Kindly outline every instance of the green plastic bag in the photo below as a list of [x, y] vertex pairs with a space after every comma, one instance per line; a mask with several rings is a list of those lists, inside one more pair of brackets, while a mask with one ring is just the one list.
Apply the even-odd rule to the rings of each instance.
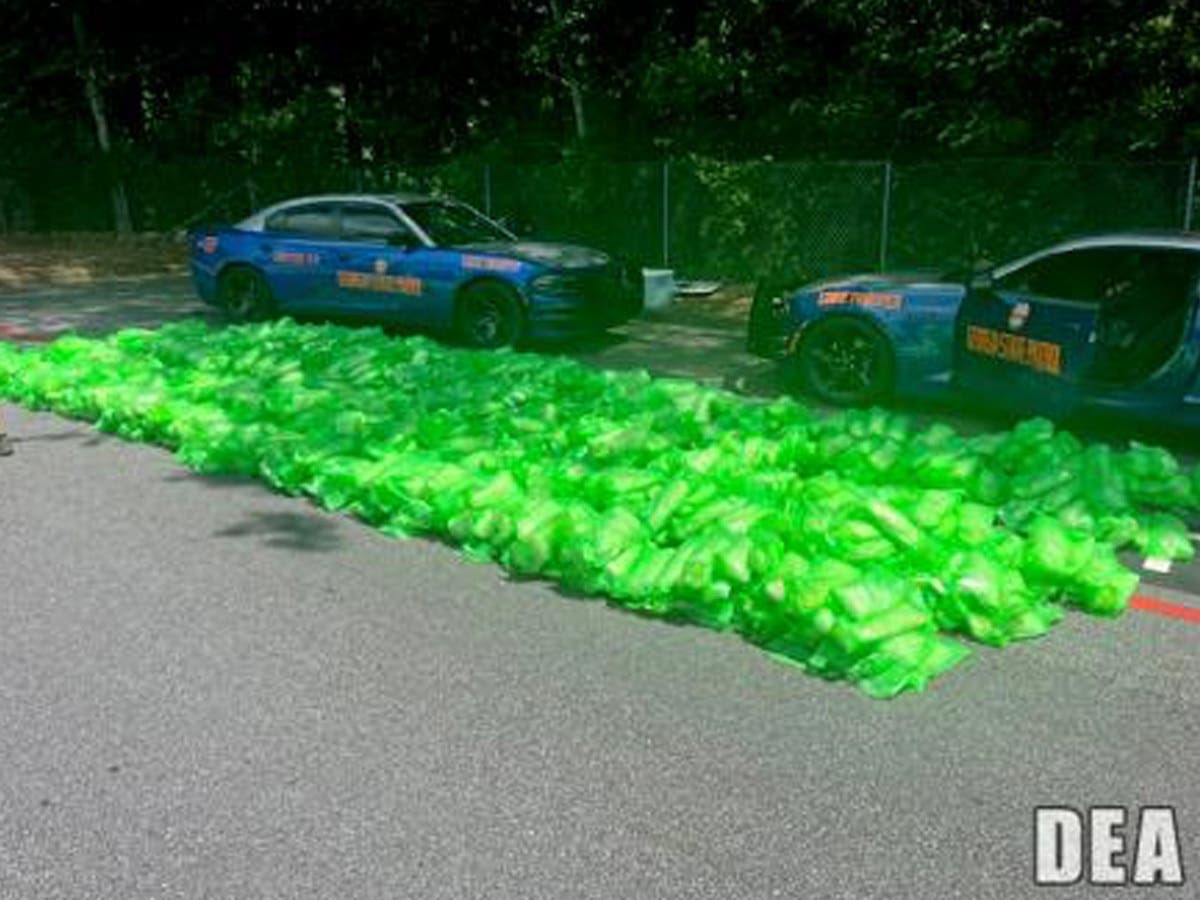
[[1152, 514], [1142, 518], [1142, 530], [1137, 539], [1139, 548], [1147, 557], [1185, 562], [1189, 562], [1195, 557], [1195, 549], [1191, 541], [1186, 525], [1176, 517], [1160, 514]]
[[1091, 561], [1095, 547], [1095, 539], [1089, 534], [1069, 529], [1058, 520], [1047, 516], [1040, 516], [1030, 525], [1024, 569], [1040, 580], [1053, 584], [1062, 583], [1076, 574]]
[[553, 579], [570, 590], [601, 593], [631, 610], [737, 632], [777, 656], [826, 678], [849, 678], [874, 697], [917, 689], [965, 657], [966, 650], [939, 629], [997, 645], [1043, 633], [1062, 615], [1057, 599], [1101, 615], [1115, 615], [1125, 607], [1138, 579], [1118, 562], [1114, 548], [1132, 545], [1181, 559], [1193, 553], [1179, 514], [1200, 508], [1200, 471], [1186, 475], [1162, 449], [1087, 447], [1042, 419], [1022, 423], [1010, 432], [964, 438], [942, 424], [918, 431], [907, 418], [875, 409], [818, 417], [789, 399], [762, 403], [682, 380], [655, 379], [644, 372], [601, 372], [571, 361], [523, 353], [455, 351], [424, 338], [392, 339], [379, 330], [303, 325], [283, 320], [222, 330], [194, 321], [95, 340], [75, 337], [21, 351], [0, 344], [0, 394], [23, 405], [86, 418], [107, 431], [171, 448], [182, 462], [203, 471], [256, 474], [281, 491], [304, 494], [398, 536], [434, 534], [456, 542], [472, 560], [496, 560], [516, 573]]

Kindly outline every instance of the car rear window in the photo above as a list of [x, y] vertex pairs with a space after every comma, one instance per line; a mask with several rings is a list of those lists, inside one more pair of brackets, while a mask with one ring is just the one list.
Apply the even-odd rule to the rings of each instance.
[[342, 232], [345, 239], [383, 242], [393, 238], [410, 235], [411, 231], [401, 223], [398, 218], [383, 207], [367, 204], [346, 204], [342, 211]]
[[265, 226], [268, 231], [299, 236], [330, 238], [337, 237], [339, 232], [337, 206], [322, 203], [290, 207], [275, 213], [267, 218]]

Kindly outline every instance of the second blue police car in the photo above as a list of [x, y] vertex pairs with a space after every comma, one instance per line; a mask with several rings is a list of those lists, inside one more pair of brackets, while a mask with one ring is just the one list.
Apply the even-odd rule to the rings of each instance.
[[450, 331], [470, 347], [492, 348], [510, 345], [523, 338], [560, 338], [598, 332], [640, 313], [642, 299], [622, 268], [604, 252], [584, 247], [522, 240], [496, 222], [463, 203], [424, 195], [353, 194], [303, 197], [276, 204], [231, 227], [196, 231], [190, 235], [190, 269], [200, 298], [224, 310], [234, 321], [252, 321], [280, 314], [364, 317], [380, 323]]
[[766, 284], [755, 298], [750, 325], [750, 349], [765, 355], [779, 355], [804, 387], [824, 401], [859, 406], [894, 394], [926, 397], [953, 392], [1014, 411], [1062, 417], [1085, 411], [1108, 412], [1190, 428], [1200, 426], [1200, 234], [1163, 232], [1102, 234], [1068, 241], [974, 275], [859, 275], [780, 290]]

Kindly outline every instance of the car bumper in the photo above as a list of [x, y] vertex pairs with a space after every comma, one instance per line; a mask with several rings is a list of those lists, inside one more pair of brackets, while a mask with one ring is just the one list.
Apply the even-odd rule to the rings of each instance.
[[216, 305], [217, 289], [215, 272], [209, 268], [193, 261], [190, 266], [192, 280], [195, 291], [203, 302], [210, 305]]
[[747, 324], [747, 349], [751, 354], [769, 359], [780, 359], [790, 354], [793, 348], [792, 338], [803, 326], [803, 322], [794, 321], [789, 314], [789, 308], [782, 293], [771, 290], [769, 286], [760, 283], [754, 295]]
[[527, 318], [527, 336], [535, 338], [561, 338], [598, 333], [627, 321], [641, 313], [642, 305], [640, 297], [571, 298], [556, 296], [535, 294], [530, 300]]

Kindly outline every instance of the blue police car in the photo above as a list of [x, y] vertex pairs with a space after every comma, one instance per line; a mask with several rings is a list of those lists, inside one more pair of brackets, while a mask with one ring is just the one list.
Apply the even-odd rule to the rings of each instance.
[[253, 321], [276, 315], [361, 317], [380, 323], [451, 332], [466, 345], [482, 348], [504, 347], [524, 338], [563, 338], [598, 332], [640, 313], [642, 298], [623, 267], [603, 252], [584, 247], [521, 240], [500, 224], [459, 201], [420, 195], [348, 194], [300, 197], [266, 208], [232, 227], [197, 230], [190, 234], [190, 267], [198, 295], [237, 321]]
[[789, 289], [764, 283], [756, 295], [750, 318], [750, 350], [780, 357], [801, 384], [820, 399], [839, 405], [863, 405], [891, 396], [930, 397], [955, 392], [1016, 412], [1044, 414], [1059, 418], [1079, 412], [1104, 411], [1187, 427], [1200, 426], [1200, 234], [1163, 232], [1102, 234], [1063, 242], [975, 275], [865, 275], [829, 280]]

